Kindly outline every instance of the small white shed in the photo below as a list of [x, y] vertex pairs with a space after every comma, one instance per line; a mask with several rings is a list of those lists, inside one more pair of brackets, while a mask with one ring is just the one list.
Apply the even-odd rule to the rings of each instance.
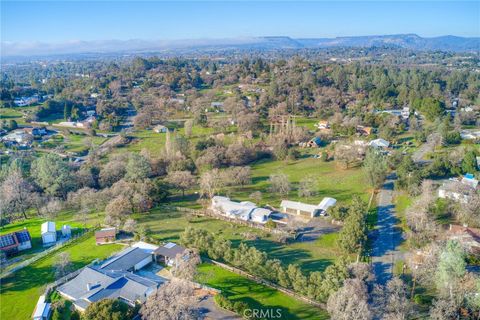
[[55, 222], [49, 221], [47, 221], [41, 225], [41, 232], [42, 240], [44, 245], [51, 245], [55, 243], [56, 241], [56, 229]]
[[68, 225], [63, 225], [61, 230], [62, 232], [62, 236], [65, 237], [70, 237], [71, 235], [71, 227]]

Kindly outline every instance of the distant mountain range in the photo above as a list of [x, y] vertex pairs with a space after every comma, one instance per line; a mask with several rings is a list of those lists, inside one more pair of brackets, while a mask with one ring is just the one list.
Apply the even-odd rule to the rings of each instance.
[[34, 42], [30, 43], [20, 42], [1, 42], [1, 48], [2, 56], [21, 56], [90, 53], [127, 53], [184, 50], [214, 50], [247, 49], [269, 50], [282, 49], [320, 48], [343, 47], [363, 47], [386, 46], [425, 51], [480, 52], [480, 37], [468, 37], [446, 36], [427, 38], [421, 37], [415, 34], [399, 34], [397, 35], [359, 36], [328, 38], [294, 38], [283, 36], [244, 38], [220, 39], [174, 40], [165, 41], [131, 40], [77, 41], [58, 43], [48, 43]]

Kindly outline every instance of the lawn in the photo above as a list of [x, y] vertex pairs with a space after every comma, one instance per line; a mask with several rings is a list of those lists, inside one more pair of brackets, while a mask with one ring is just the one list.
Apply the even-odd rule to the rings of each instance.
[[56, 257], [60, 253], [65, 251], [70, 254], [73, 270], [83, 267], [95, 259], [105, 259], [123, 247], [117, 244], [97, 246], [93, 235], [89, 235], [61, 249], [54, 254], [44, 258], [20, 270], [11, 276], [1, 280], [0, 309], [0, 319], [30, 319], [39, 296], [44, 292], [45, 286], [55, 280], [53, 266]]
[[[159, 208], [153, 210], [147, 214], [138, 214], [135, 218], [140, 225], [148, 226], [150, 231], [149, 235], [154, 239], [160, 242], [177, 241], [187, 226], [207, 230], [217, 236], [230, 240], [234, 246], [238, 246], [241, 241], [245, 241], [248, 245], [253, 246], [267, 253], [270, 258], [276, 258], [280, 260], [285, 264], [296, 263], [306, 272], [317, 271], [322, 271], [329, 265], [333, 263], [340, 253], [339, 249], [336, 246], [336, 239], [339, 234], [333, 233], [325, 235], [314, 241], [298, 242], [287, 244], [283, 244], [276, 241], [270, 233], [229, 222], [206, 217], [186, 217], [183, 213]], [[245, 233], [258, 235], [256, 240], [245, 240]]]
[[0, 120], [14, 120], [19, 124], [25, 124], [25, 120], [23, 117], [23, 112], [31, 112], [35, 111], [37, 107], [17, 107], [13, 108], [0, 108]]
[[[67, 212], [53, 219], [37, 218], [32, 218], [13, 223], [0, 227], [0, 235], [24, 229], [25, 228], [28, 230], [32, 239], [32, 248], [28, 250], [20, 251], [16, 256], [22, 255], [24, 259], [26, 259], [38, 252], [43, 250], [41, 235], [41, 224], [47, 221], [47, 220], [56, 222], [56, 227], [57, 231], [61, 230], [62, 225], [67, 224], [72, 227], [72, 232], [78, 232], [85, 227], [83, 224], [75, 220], [73, 215], [69, 212]], [[87, 224], [87, 228], [89, 226], [90, 220]]]
[[[118, 149], [120, 150], [132, 152], [139, 152], [145, 149], [153, 155], [158, 155], [165, 145], [166, 133], [157, 133], [152, 130], [139, 130], [129, 134], [135, 140], [123, 148]], [[192, 135], [187, 139], [191, 144], [195, 144], [200, 139], [206, 139], [215, 134], [214, 129], [210, 128], [206, 128], [199, 126], [193, 126], [192, 131]], [[183, 125], [175, 131], [184, 136], [184, 130]], [[170, 128], [180, 126], [175, 122], [168, 125]], [[233, 126], [228, 129], [228, 133], [229, 133], [235, 130]], [[173, 139], [175, 133], [170, 132], [171, 139]], [[222, 114], [216, 118], [224, 117]], [[228, 138], [226, 134], [226, 138]]]
[[[368, 202], [368, 188], [365, 182], [363, 173], [360, 168], [342, 169], [338, 167], [335, 161], [323, 162], [321, 160], [313, 158], [304, 158], [293, 161], [276, 161], [264, 160], [251, 165], [252, 171], [252, 184], [244, 187], [239, 187], [231, 188], [228, 192], [233, 199], [240, 200], [249, 200], [249, 195], [256, 191], [262, 192], [263, 196], [260, 205], [268, 204], [275, 207], [279, 206], [282, 199], [286, 198], [312, 204], [317, 204], [325, 197], [332, 197], [336, 199], [340, 202], [349, 202], [354, 195], [358, 195]], [[281, 173], [286, 174], [289, 180], [292, 185], [293, 189], [286, 197], [268, 192], [269, 183], [268, 180], [270, 175], [276, 173]], [[312, 177], [317, 183], [317, 187], [316, 194], [308, 199], [298, 196], [298, 183], [306, 177]]]
[[207, 285], [221, 290], [223, 294], [233, 301], [242, 301], [248, 304], [250, 308], [262, 309], [266, 311], [268, 309], [281, 309], [282, 316], [276, 319], [300, 319], [304, 320], [315, 319], [328, 319], [329, 317], [326, 311], [310, 305], [287, 295], [279, 291], [253, 281], [217, 266], [210, 264], [203, 264], [199, 266], [198, 281]]

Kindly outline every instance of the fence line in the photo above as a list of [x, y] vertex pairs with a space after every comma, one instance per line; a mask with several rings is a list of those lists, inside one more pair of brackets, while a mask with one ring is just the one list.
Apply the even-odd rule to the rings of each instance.
[[210, 210], [202, 210], [194, 209], [183, 207], [167, 206], [163, 206], [164, 208], [181, 212], [184, 212], [193, 215], [205, 217], [210, 217], [219, 220], [221, 220], [250, 227], [250, 228], [254, 228], [271, 233], [283, 235], [287, 237], [293, 237], [294, 239], [298, 236], [283, 230], [279, 229], [271, 229], [264, 226], [260, 224], [248, 221], [241, 220], [224, 216], [224, 215], [214, 213]]
[[54, 246], [39, 253], [32, 257], [11, 268], [6, 268], [0, 275], [0, 279], [7, 277], [20, 270], [35, 262], [52, 253], [74, 242], [88, 233], [93, 231], [87, 228], [86, 230], [74, 236], [72, 236], [67, 240], [55, 245]]
[[236, 273], [256, 282], [267, 286], [282, 292], [290, 296], [303, 301], [310, 304], [323, 309], [326, 309], [326, 305], [322, 303], [313, 300], [302, 295], [300, 295], [293, 291], [256, 276], [254, 276], [242, 270], [208, 258], [202, 258], [205, 260], [221, 267], [232, 272]]

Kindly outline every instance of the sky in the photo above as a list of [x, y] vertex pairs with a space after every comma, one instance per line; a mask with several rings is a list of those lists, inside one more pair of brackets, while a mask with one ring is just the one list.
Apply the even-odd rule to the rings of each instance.
[[377, 1], [373, 2], [359, 1], [318, 1], [298, 2], [276, 1], [213, 1], [209, 2], [197, 1], [190, 2], [184, 1], [169, 2], [165, 1], [82, 1], [9, 1], [1, 0], [1, 42], [64, 42], [76, 40], [124, 40], [135, 39], [158, 40], [191, 39], [214, 39], [265, 36], [324, 37], [412, 33], [427, 37], [446, 35], [469, 36], [480, 36], [480, 1], [427, 1], [423, 2], [411, 1]]

